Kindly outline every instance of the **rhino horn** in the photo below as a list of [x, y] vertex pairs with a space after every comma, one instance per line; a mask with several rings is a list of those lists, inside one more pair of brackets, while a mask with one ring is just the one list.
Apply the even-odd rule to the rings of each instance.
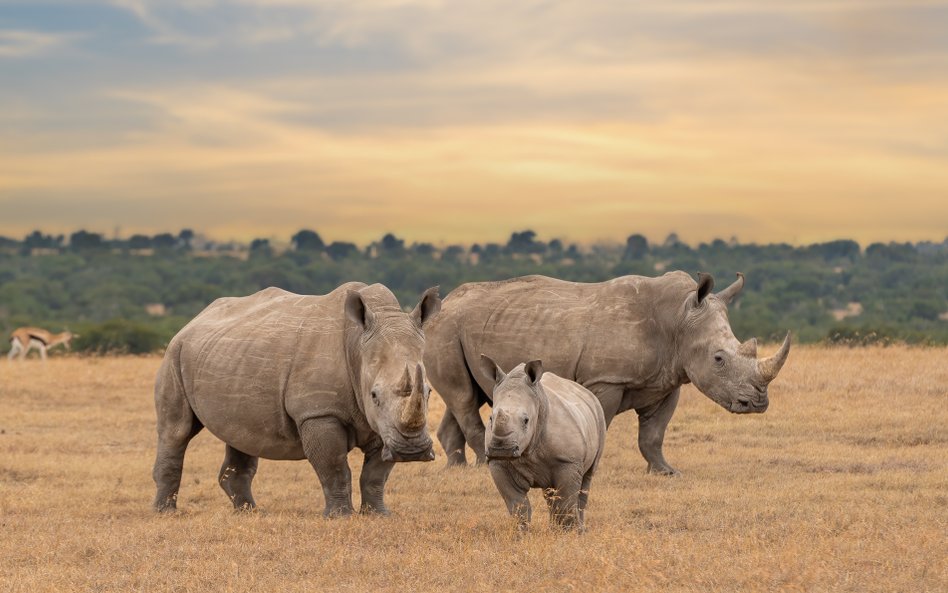
[[[401, 418], [401, 423], [406, 429], [411, 431], [420, 430], [425, 424], [426, 420], [425, 415], [423, 391], [423, 373], [421, 365], [417, 365], [416, 370], [416, 380], [414, 389], [409, 385], [411, 392], [410, 397], [402, 409]], [[406, 364], [406, 375], [410, 384], [410, 373]]]
[[755, 338], [750, 338], [750, 339], [741, 344], [740, 345], [737, 350], [737, 353], [742, 356], [750, 358], [757, 358], [757, 342]]
[[717, 297], [727, 304], [729, 304], [734, 298], [740, 294], [744, 286], [744, 275], [738, 271], [736, 281], [716, 295]]
[[412, 382], [411, 375], [408, 364], [406, 362], [405, 370], [404, 374], [401, 380], [398, 391], [401, 393], [408, 395], [412, 392]]
[[419, 393], [424, 396], [424, 373], [423, 368], [421, 364], [416, 365], [415, 381], [413, 389], [413, 393]]
[[761, 378], [767, 383], [771, 382], [777, 375], [786, 361], [790, 348], [790, 332], [788, 332], [779, 350], [772, 356], [758, 361], [758, 371]]

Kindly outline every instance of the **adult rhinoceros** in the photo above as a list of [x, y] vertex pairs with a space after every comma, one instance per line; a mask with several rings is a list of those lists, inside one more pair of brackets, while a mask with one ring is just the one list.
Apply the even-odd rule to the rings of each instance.
[[154, 505], [160, 511], [175, 509], [185, 451], [190, 440], [204, 427], [226, 443], [226, 453], [218, 481], [236, 508], [254, 508], [251, 486], [259, 458], [294, 460], [308, 458], [318, 475], [325, 497], [325, 516], [352, 514], [351, 477], [346, 454], [356, 446], [366, 454], [360, 480], [363, 512], [388, 513], [383, 500], [384, 487], [395, 461], [434, 460], [431, 442], [426, 429], [428, 391], [422, 360], [424, 337], [422, 329], [441, 307], [436, 287], [428, 290], [410, 314], [403, 312], [391, 291], [379, 284], [348, 283], [323, 296], [302, 296], [272, 287], [247, 297], [218, 299], [181, 330], [169, 345], [157, 377], [155, 392], [158, 438], [154, 477], [158, 489]]
[[701, 273], [697, 283], [685, 272], [670, 272], [658, 278], [626, 276], [601, 283], [574, 283], [541, 276], [528, 276], [504, 281], [463, 284], [445, 298], [443, 310], [427, 330], [425, 361], [430, 381], [448, 406], [437, 434], [448, 456], [448, 465], [465, 464], [464, 441], [476, 452], [478, 462], [484, 462], [484, 428], [478, 409], [489, 401], [494, 379], [483, 372], [479, 360], [484, 353], [505, 369], [532, 359], [542, 359], [544, 368], [564, 378], [574, 380], [593, 392], [602, 404], [607, 424], [619, 413], [635, 408], [639, 417], [638, 445], [650, 472], [671, 475], [679, 473], [665, 461], [662, 451], [665, 430], [678, 402], [680, 386], [689, 382], [726, 409], [735, 413], [764, 412], [768, 405], [767, 388], [786, 360], [790, 346], [789, 333], [775, 356], [758, 360], [756, 340], [740, 343], [731, 332], [726, 306], [743, 288], [743, 275], [723, 291], [712, 295], [713, 277]]

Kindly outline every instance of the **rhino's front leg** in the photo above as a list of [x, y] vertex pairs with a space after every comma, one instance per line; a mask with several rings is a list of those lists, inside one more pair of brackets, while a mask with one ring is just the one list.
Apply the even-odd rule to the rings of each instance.
[[678, 476], [680, 472], [668, 464], [663, 456], [662, 447], [666, 428], [677, 406], [681, 388], [677, 388], [661, 401], [645, 408], [636, 409], [639, 416], [639, 427], [638, 442], [640, 451], [648, 463], [647, 472], [663, 475]]
[[386, 516], [390, 513], [384, 502], [384, 488], [395, 463], [383, 461], [381, 457], [382, 446], [380, 441], [377, 446], [365, 453], [364, 462], [360, 477], [361, 503], [360, 514], [380, 514]]
[[322, 486], [325, 500], [324, 516], [328, 517], [349, 516], [354, 511], [351, 499], [351, 473], [347, 462], [348, 446], [348, 434], [345, 428], [335, 417], [320, 417], [305, 420], [299, 428], [304, 452], [317, 474]]
[[531, 519], [532, 510], [528, 497], [529, 487], [515, 476], [503, 462], [489, 462], [489, 468], [494, 482], [505, 502], [508, 511], [512, 516], [516, 516], [518, 520], [518, 526], [521, 531], [527, 530]]

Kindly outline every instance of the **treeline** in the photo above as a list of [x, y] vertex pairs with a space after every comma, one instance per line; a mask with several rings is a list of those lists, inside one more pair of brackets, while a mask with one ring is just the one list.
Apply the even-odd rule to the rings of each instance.
[[0, 237], [0, 329], [6, 333], [21, 325], [36, 325], [56, 331], [67, 328], [82, 335], [74, 344], [79, 350], [145, 352], [160, 349], [187, 321], [217, 297], [249, 294], [271, 285], [301, 294], [324, 294], [345, 281], [383, 282], [408, 306], [427, 287], [440, 284], [443, 296], [462, 282], [500, 279], [529, 274], [542, 274], [574, 281], [595, 282], [626, 274], [654, 276], [673, 270], [711, 272], [723, 287], [740, 271], [746, 275], [745, 295], [732, 307], [731, 323], [738, 338], [778, 339], [788, 328], [803, 342], [825, 341], [855, 344], [895, 341], [948, 345], [948, 239], [940, 243], [874, 243], [863, 248], [854, 241], [842, 240], [797, 247], [786, 244], [758, 245], [719, 240], [691, 246], [672, 234], [662, 243], [651, 243], [642, 235], [632, 234], [624, 244], [581, 247], [554, 239], [544, 242], [531, 230], [513, 233], [506, 243], [436, 246], [429, 243], [407, 243], [391, 233], [363, 247], [347, 242], [325, 243], [315, 230], [301, 230], [282, 246], [257, 238], [248, 244], [214, 243], [185, 228], [181, 232], [113, 239], [82, 230], [65, 237], [34, 232], [22, 239]]

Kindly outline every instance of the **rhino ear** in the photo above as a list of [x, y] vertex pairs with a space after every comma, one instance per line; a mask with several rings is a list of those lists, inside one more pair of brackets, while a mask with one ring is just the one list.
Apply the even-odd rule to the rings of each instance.
[[531, 385], [535, 385], [541, 378], [544, 372], [541, 360], [535, 360], [528, 362], [525, 366], [525, 372]]
[[361, 294], [356, 291], [349, 290], [346, 295], [345, 302], [345, 312], [348, 319], [349, 319], [364, 329], [370, 324], [374, 316], [368, 309], [365, 304]]
[[500, 383], [506, 376], [502, 369], [488, 356], [485, 354], [481, 354], [480, 358], [481, 368], [484, 373], [489, 377], [493, 377], [495, 385]]
[[428, 321], [440, 311], [441, 305], [441, 300], [438, 293], [440, 288], [436, 286], [425, 291], [419, 303], [413, 310], [410, 315], [418, 326], [423, 328]]
[[709, 273], [699, 272], [698, 275], [697, 300], [697, 304], [701, 304], [707, 295], [710, 294], [714, 286], [714, 279]]

